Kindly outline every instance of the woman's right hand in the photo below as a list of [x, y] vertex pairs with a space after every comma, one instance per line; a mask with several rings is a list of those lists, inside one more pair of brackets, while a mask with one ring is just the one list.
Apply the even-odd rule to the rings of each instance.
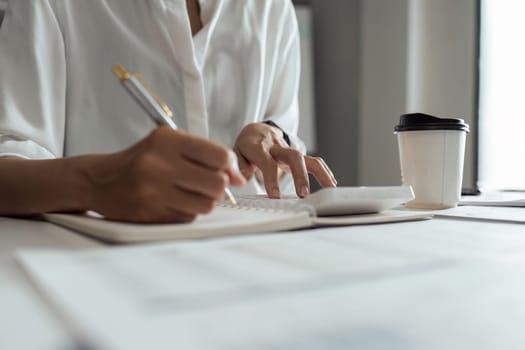
[[244, 177], [230, 165], [231, 152], [225, 147], [208, 140], [162, 126], [154, 130], [145, 138], [130, 148], [118, 153], [98, 156], [92, 159], [91, 166], [83, 170], [89, 185], [91, 203], [88, 207], [110, 219], [135, 222], [189, 222], [194, 220], [198, 214], [209, 213], [217, 202], [223, 198], [226, 185], [240, 186], [245, 183]]

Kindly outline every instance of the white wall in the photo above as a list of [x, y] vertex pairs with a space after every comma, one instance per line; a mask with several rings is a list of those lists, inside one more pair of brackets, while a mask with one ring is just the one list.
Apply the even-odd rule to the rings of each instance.
[[362, 0], [362, 9], [361, 45], [360, 52], [361, 70], [360, 82], [361, 88], [359, 122], [359, 131], [358, 184], [363, 185], [395, 185], [400, 184], [400, 173], [396, 139], [393, 130], [399, 119], [399, 115], [405, 112], [406, 91], [407, 33], [408, 5], [406, 0]]
[[[362, 0], [361, 60], [361, 90], [359, 124], [359, 185], [400, 184], [397, 143], [392, 131], [401, 113], [417, 111], [446, 116], [463, 118], [474, 128], [476, 85], [475, 81], [477, 65], [476, 0]], [[475, 168], [473, 147], [476, 135], [472, 132], [468, 137], [464, 179], [464, 187], [472, 187]]]
[[316, 100], [315, 110], [316, 119], [316, 136], [317, 142], [316, 153], [324, 158], [335, 174], [341, 186], [357, 185], [357, 161], [359, 147], [357, 137], [358, 124], [359, 88], [359, 54], [361, 2], [366, 0], [310, 0], [313, 9], [314, 29], [315, 88]]
[[315, 94], [313, 48], [313, 19], [311, 5], [296, 5], [295, 8], [298, 24], [300, 36], [301, 58], [301, 76], [299, 90], [299, 101], [300, 121], [298, 134], [304, 142], [309, 153], [315, 153], [316, 149], [316, 144], [315, 131], [316, 127], [315, 120]]
[[475, 158], [474, 153], [477, 129], [474, 122], [477, 111], [476, 101], [477, 91], [476, 77], [477, 73], [477, 0], [410, 0], [410, 8], [408, 90], [407, 111], [421, 111], [437, 115], [464, 118], [471, 127], [471, 131], [468, 136], [467, 141], [463, 187], [474, 187]]

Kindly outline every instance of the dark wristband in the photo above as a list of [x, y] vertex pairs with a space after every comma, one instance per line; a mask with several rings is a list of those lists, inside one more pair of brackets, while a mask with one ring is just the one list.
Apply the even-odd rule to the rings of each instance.
[[283, 138], [288, 145], [289, 146], [291, 146], [291, 143], [289, 135], [280, 127], [277, 124], [270, 120], [265, 120], [261, 122], [263, 123], [272, 126], [282, 131], [283, 135]]

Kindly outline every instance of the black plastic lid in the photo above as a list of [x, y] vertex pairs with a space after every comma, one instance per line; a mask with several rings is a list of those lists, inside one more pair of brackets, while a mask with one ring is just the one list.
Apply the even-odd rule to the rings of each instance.
[[441, 118], [422, 113], [401, 114], [399, 125], [395, 126], [395, 132], [426, 130], [455, 130], [469, 132], [469, 126], [465, 123], [463, 119], [455, 118]]

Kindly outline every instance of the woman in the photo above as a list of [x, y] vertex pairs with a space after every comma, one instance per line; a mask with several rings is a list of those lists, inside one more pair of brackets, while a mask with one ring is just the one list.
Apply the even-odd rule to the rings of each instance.
[[[292, 5], [289, 0], [177, 0], [123, 1], [119, 0], [53, 1], [16, 0], [9, 3], [0, 34], [0, 214], [19, 215], [56, 211], [96, 210], [110, 219], [145, 222], [192, 221], [197, 214], [209, 212], [222, 197], [225, 186], [242, 186], [247, 178], [251, 183], [241, 191], [258, 192], [257, 171], [269, 197], [279, 197], [280, 167], [290, 170], [297, 194], [303, 198], [309, 191], [307, 172], [311, 172], [323, 186], [335, 186], [335, 179], [322, 159], [303, 156], [304, 147], [296, 135], [298, 122], [297, 93], [299, 74], [298, 32]], [[109, 71], [117, 63], [142, 75], [174, 111], [175, 121], [185, 132], [161, 127], [157, 129]], [[228, 147], [236, 152], [241, 174], [229, 165]]]

